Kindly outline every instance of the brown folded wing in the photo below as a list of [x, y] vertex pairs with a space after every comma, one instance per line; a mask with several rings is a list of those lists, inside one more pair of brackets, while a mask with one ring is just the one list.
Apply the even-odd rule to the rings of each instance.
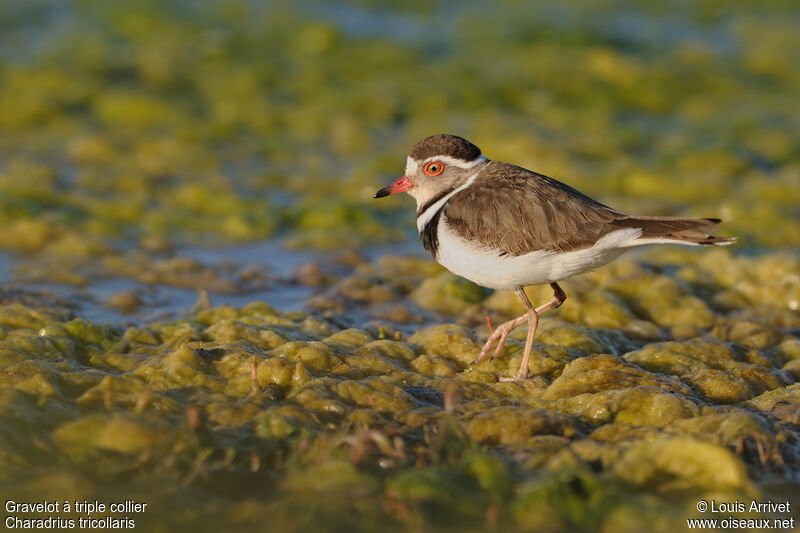
[[590, 198], [569, 186], [550, 178], [513, 165], [493, 161], [481, 173], [471, 186], [458, 193], [447, 202], [444, 211], [449, 226], [462, 237], [492, 249], [499, 249], [501, 254], [520, 255], [538, 250], [553, 251], [567, 251], [590, 247], [602, 236], [616, 230], [627, 228], [642, 228], [644, 238], [665, 238], [700, 244], [714, 244], [728, 240], [709, 236], [719, 219], [665, 217], [635, 217], [620, 213]]

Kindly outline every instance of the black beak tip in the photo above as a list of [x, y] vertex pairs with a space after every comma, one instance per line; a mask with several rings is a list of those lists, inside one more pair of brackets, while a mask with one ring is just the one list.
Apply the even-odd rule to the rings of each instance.
[[391, 194], [387, 189], [388, 188], [382, 188], [376, 192], [373, 198], [381, 198], [387, 196]]

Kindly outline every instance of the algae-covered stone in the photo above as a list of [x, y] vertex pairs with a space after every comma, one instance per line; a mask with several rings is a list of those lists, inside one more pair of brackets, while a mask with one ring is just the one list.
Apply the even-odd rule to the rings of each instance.
[[94, 345], [100, 347], [108, 347], [113, 342], [117, 340], [122, 333], [120, 329], [116, 327], [96, 324], [80, 318], [67, 322], [51, 324], [40, 330], [40, 336], [51, 336], [56, 337], [63, 336], [85, 345]]
[[345, 361], [350, 367], [362, 369], [366, 375], [371, 375], [387, 374], [405, 369], [410, 361], [415, 358], [415, 354], [408, 345], [399, 342], [386, 340], [378, 340], [366, 344], [352, 350], [351, 354], [344, 356]]
[[[540, 320], [540, 325], [535, 338], [536, 343], [562, 346], [568, 348], [572, 349], [584, 355], [587, 355], [612, 350], [612, 346], [606, 347], [601, 336], [595, 331], [590, 331], [585, 328], [566, 323], [558, 320], [548, 320], [546, 314], [544, 319]], [[522, 338], [522, 330], [518, 335]]]
[[662, 491], [696, 488], [713, 489], [747, 488], [749, 484], [746, 467], [732, 452], [721, 446], [685, 437], [665, 437], [654, 441], [635, 444], [614, 464], [613, 472], [617, 477], [637, 486]]
[[260, 413], [255, 419], [256, 433], [262, 439], [279, 440], [309, 433], [319, 427], [311, 413], [300, 407], [289, 405], [271, 407]]
[[0, 463], [3, 467], [7, 476], [20, 467], [24, 468], [41, 461], [43, 457], [57, 452], [51, 440], [51, 431], [54, 427], [80, 416], [80, 410], [71, 402], [62, 400], [57, 397], [45, 397], [6, 387], [0, 387]]
[[540, 408], [502, 407], [497, 407], [478, 415], [471, 420], [466, 428], [469, 436], [479, 442], [505, 445], [520, 444], [525, 443], [528, 438], [535, 435], [552, 434], [567, 437], [574, 437], [582, 434], [581, 427], [577, 420], [568, 415], [559, 414], [549, 410]]
[[462, 312], [472, 305], [484, 299], [488, 294], [487, 290], [467, 280], [446, 272], [435, 277], [425, 279], [409, 296], [414, 303], [425, 309], [456, 315]]
[[362, 381], [343, 381], [337, 385], [336, 392], [340, 397], [354, 405], [373, 408], [379, 412], [396, 413], [404, 412], [413, 409], [413, 404], [411, 398], [402, 388], [386, 383], [379, 379], [370, 379]]
[[323, 339], [322, 342], [332, 346], [346, 350], [361, 346], [373, 340], [366, 332], [354, 328], [350, 328], [338, 332]]
[[295, 365], [283, 358], [276, 357], [260, 361], [257, 367], [257, 378], [260, 386], [265, 386], [271, 383], [277, 384], [283, 388], [289, 386], [292, 382]]
[[735, 451], [741, 455], [749, 447], [757, 452], [759, 461], [762, 465], [771, 462], [782, 464], [784, 460], [780, 457], [779, 448], [784, 436], [770, 423], [762, 416], [737, 408], [721, 413], [712, 413], [676, 421], [667, 426], [666, 430], [671, 433], [680, 434], [690, 434], [699, 440], [703, 440], [724, 446]]
[[653, 386], [637, 386], [632, 388], [605, 390], [589, 394], [582, 394], [558, 400], [556, 404], [557, 408], [596, 424], [612, 423], [639, 426], [663, 426], [675, 420], [696, 416], [702, 411], [697, 404], [684, 396]]
[[511, 494], [512, 483], [510, 474], [506, 465], [498, 456], [479, 450], [474, 450], [468, 456], [465, 462], [465, 468], [481, 489], [488, 492], [491, 498], [498, 502]]
[[405, 368], [405, 364], [403, 362], [390, 359], [373, 350], [367, 350], [362, 348], [357, 349], [353, 354], [345, 356], [344, 361], [352, 368], [363, 370], [360, 376], [375, 375], [383, 375], [392, 373]]
[[236, 428], [255, 419], [262, 412], [257, 406], [251, 403], [247, 403], [238, 405], [211, 403], [205, 409], [210, 423], [220, 427], [229, 427]]
[[737, 350], [725, 343], [699, 339], [686, 342], [675, 342], [649, 345], [642, 349], [625, 355], [625, 359], [653, 371], [679, 376], [684, 381], [699, 389], [705, 397], [723, 403], [733, 403], [745, 400], [763, 392], [787, 384], [786, 375], [762, 365], [749, 362], [769, 363], [768, 359], [746, 350]]
[[739, 343], [749, 347], [763, 349], [771, 347], [782, 341], [782, 336], [778, 329], [767, 325], [745, 320], [738, 320], [726, 326], [721, 325], [714, 328], [712, 334], [721, 339]]
[[463, 327], [450, 324], [441, 324], [417, 332], [408, 339], [411, 344], [419, 344], [424, 353], [443, 357], [466, 366], [476, 359], [480, 351], [479, 345], [474, 341], [474, 337], [471, 331]]
[[340, 460], [329, 460], [317, 464], [313, 464], [303, 469], [291, 472], [281, 484], [282, 489], [306, 496], [310, 493], [320, 495], [320, 497], [335, 495], [341, 498], [363, 496], [378, 489], [379, 485], [377, 479], [359, 470], [352, 463]]
[[349, 410], [348, 406], [338, 398], [338, 396], [331, 390], [333, 383], [329, 381], [317, 380], [301, 388], [295, 393], [288, 396], [292, 401], [305, 408], [314, 412], [341, 417], [345, 416]]
[[[443, 267], [432, 261], [411, 256], [406, 256], [402, 257], [393, 255], [384, 255], [379, 257], [369, 266], [376, 274], [385, 279], [389, 279], [394, 283], [401, 282], [401, 286], [405, 283], [410, 284], [419, 280], [437, 275], [443, 272]], [[358, 270], [359, 273], [365, 273], [366, 268], [363, 267]]]
[[305, 368], [313, 372], [324, 372], [329, 371], [331, 367], [339, 361], [339, 357], [335, 356], [333, 352], [329, 346], [322, 342], [306, 342], [299, 341], [285, 343], [272, 351], [273, 355], [286, 358], [290, 361], [301, 361]]
[[785, 423], [795, 425], [800, 424], [800, 383], [795, 383], [788, 386], [775, 389], [764, 393], [747, 401], [746, 404], [764, 413], [775, 417], [779, 420]]
[[436, 375], [449, 377], [455, 375], [459, 370], [453, 362], [447, 359], [441, 357], [422, 354], [410, 362], [410, 367], [420, 374]]
[[182, 344], [162, 359], [152, 358], [134, 369], [132, 374], [146, 381], [154, 390], [161, 390], [179, 387], [197, 386], [207, 388], [211, 390], [220, 391], [224, 389], [224, 381], [215, 375], [215, 370], [200, 357], [197, 352], [186, 344]]
[[577, 359], [566, 366], [563, 373], [547, 388], [542, 397], [544, 399], [556, 399], [570, 397], [589, 392], [597, 392], [610, 389], [619, 389], [640, 386], [655, 386], [667, 391], [675, 392], [689, 396], [691, 391], [675, 379], [646, 372], [618, 357], [602, 354]]
[[154, 447], [168, 436], [168, 432], [163, 422], [153, 418], [141, 418], [118, 414], [91, 414], [59, 426], [53, 433], [54, 440], [65, 453], [74, 458], [80, 460], [97, 451], [111, 451], [130, 454]]
[[458, 479], [448, 472], [436, 468], [411, 469], [402, 472], [388, 482], [387, 493], [392, 497], [406, 500], [419, 501], [426, 501], [452, 505], [459, 503], [464, 490]]
[[123, 408], [140, 409], [144, 401], [148, 407], [159, 411], [168, 412], [179, 412], [180, 409], [174, 400], [163, 394], [155, 393], [147, 387], [145, 383], [140, 380], [127, 377], [106, 375], [99, 383], [87, 390], [75, 400], [77, 405], [85, 409], [101, 407], [108, 409], [118, 409]]
[[[270, 349], [278, 347], [287, 342], [289, 335], [281, 328], [273, 326], [260, 327], [245, 324], [238, 320], [223, 320], [215, 323], [211, 326], [205, 332], [209, 339], [219, 343], [233, 342], [239, 340], [245, 340], [257, 347], [265, 349]], [[302, 337], [302, 335], [295, 333], [292, 337]]]
[[[533, 531], [592, 531], [598, 529], [604, 517], [620, 500], [624, 500], [626, 495], [617, 484], [601, 478], [580, 465], [548, 471], [519, 487], [519, 498], [514, 503], [512, 509], [515, 522], [521, 529]], [[573, 456], [566, 450], [555, 455], [562, 457]]]
[[345, 420], [355, 425], [359, 425], [367, 427], [379, 426], [383, 426], [387, 424], [387, 420], [378, 413], [372, 409], [366, 408], [360, 408], [356, 409], [352, 409]]
[[60, 397], [66, 399], [73, 399], [87, 389], [97, 384], [102, 377], [102, 373], [95, 370], [76, 371], [76, 364], [67, 359], [51, 361], [32, 359], [28, 359], [4, 367], [0, 373], [0, 388], [7, 387], [15, 388], [44, 396]]
[[691, 295], [687, 295], [685, 290], [677, 281], [665, 276], [640, 276], [635, 279], [617, 283], [608, 287], [612, 291], [629, 303], [634, 310], [644, 317], [649, 318], [659, 326], [673, 327], [678, 326], [691, 327], [701, 330], [710, 328], [714, 323], [714, 315], [703, 300]]
[[0, 306], [0, 325], [15, 329], [23, 328], [38, 331], [48, 324], [66, 319], [66, 314], [56, 310], [38, 309], [29, 308], [19, 303], [15, 302]]
[[360, 350], [370, 351], [374, 351], [389, 359], [403, 363], [407, 363], [416, 358], [414, 351], [406, 343], [388, 340], [377, 340], [364, 345], [353, 352], [358, 354]]
[[564, 306], [560, 312], [560, 318], [568, 321], [586, 325], [592, 328], [622, 328], [636, 318], [620, 298], [612, 293], [600, 289], [590, 292], [580, 299], [570, 298], [570, 305]]
[[777, 351], [783, 359], [790, 362], [793, 361], [800, 361], [800, 338], [794, 337], [789, 337], [781, 342], [777, 349]]
[[703, 369], [695, 372], [690, 379], [691, 383], [707, 398], [713, 401], [721, 403], [736, 403], [750, 398], [753, 394], [745, 381], [736, 375], [732, 375], [716, 369]]

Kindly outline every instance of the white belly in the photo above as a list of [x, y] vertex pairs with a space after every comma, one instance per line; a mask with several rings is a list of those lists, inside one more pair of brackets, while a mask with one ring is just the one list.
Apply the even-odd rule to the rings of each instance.
[[497, 250], [493, 250], [463, 239], [450, 229], [444, 213], [439, 220], [437, 261], [452, 272], [477, 284], [488, 288], [500, 290], [513, 290], [519, 287], [555, 282], [595, 269], [612, 261], [631, 248], [641, 244], [632, 242], [643, 233], [639, 228], [627, 228], [607, 234], [591, 247], [579, 250], [559, 253], [546, 251], [537, 251], [518, 256], [507, 255], [501, 256]]

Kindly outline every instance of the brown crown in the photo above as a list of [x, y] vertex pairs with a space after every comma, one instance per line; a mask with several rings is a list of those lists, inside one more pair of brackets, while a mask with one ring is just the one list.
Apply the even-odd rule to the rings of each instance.
[[446, 134], [436, 134], [428, 137], [422, 140], [415, 145], [410, 153], [410, 157], [418, 162], [434, 156], [441, 156], [445, 155], [468, 162], [473, 161], [481, 155], [481, 150], [476, 146], [465, 139], [457, 136]]

